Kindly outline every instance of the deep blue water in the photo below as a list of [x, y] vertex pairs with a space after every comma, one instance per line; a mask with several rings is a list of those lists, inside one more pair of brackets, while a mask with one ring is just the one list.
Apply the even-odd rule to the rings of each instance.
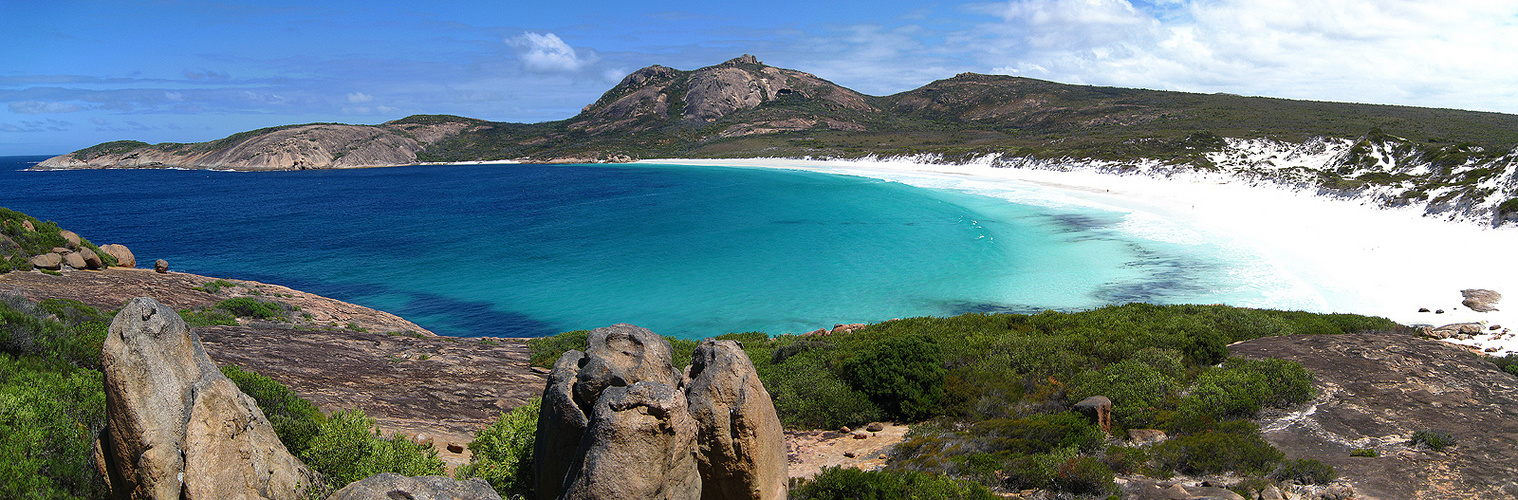
[[58, 223], [100, 244], [125, 243], [145, 266], [162, 257], [177, 271], [274, 283], [390, 311], [444, 335], [536, 336], [626, 322], [680, 337], [697, 338], [735, 331], [802, 332], [835, 324], [978, 311], [1068, 310], [1125, 302], [1215, 302], [1258, 294], [1229, 276], [1239, 265], [1218, 248], [1153, 241], [1123, 232], [1125, 214], [1077, 207], [1029, 206], [952, 190], [928, 189], [875, 179], [794, 171], [654, 165], [475, 165], [253, 173], [166, 170], [20, 171], [41, 157], [0, 157], [0, 205]]

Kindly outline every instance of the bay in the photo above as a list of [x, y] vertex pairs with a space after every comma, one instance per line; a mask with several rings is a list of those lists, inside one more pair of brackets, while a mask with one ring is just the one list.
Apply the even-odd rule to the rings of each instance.
[[255, 173], [169, 170], [22, 171], [39, 157], [0, 157], [0, 205], [57, 223], [99, 243], [125, 243], [143, 263], [166, 258], [175, 271], [280, 284], [396, 313], [440, 334], [462, 336], [539, 336], [624, 322], [689, 339], [734, 332], [799, 333], [840, 323], [871, 322], [911, 316], [1083, 309], [1114, 303], [1257, 302], [1263, 291], [1239, 274], [1254, 258], [1214, 241], [1176, 243], [1134, 232], [1132, 214], [1077, 206], [1016, 204], [991, 196], [861, 177], [781, 170], [662, 165], [461, 165]]

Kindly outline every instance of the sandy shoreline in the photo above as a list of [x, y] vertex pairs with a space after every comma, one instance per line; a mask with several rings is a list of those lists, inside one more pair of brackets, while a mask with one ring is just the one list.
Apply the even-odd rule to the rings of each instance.
[[[1289, 285], [1282, 292], [1308, 311], [1353, 313], [1383, 316], [1407, 325], [1478, 322], [1518, 329], [1518, 306], [1504, 303], [1510, 311], [1478, 313], [1461, 306], [1461, 289], [1480, 288], [1518, 295], [1518, 266], [1503, 265], [1499, 260], [1503, 248], [1518, 248], [1518, 230], [1500, 230], [1427, 218], [1412, 210], [1382, 209], [1356, 201], [1333, 199], [1271, 186], [1256, 186], [1197, 176], [1162, 179], [1104, 174], [1090, 171], [1059, 171], [992, 167], [984, 164], [944, 165], [894, 161], [758, 159], [652, 159], [639, 163], [788, 169], [877, 178], [917, 185], [974, 192], [988, 183], [1004, 188], [1057, 191], [1067, 202], [1121, 212], [1138, 221], [1158, 217], [1179, 222], [1210, 239], [1226, 239], [1244, 244], [1271, 261], [1273, 278]], [[1494, 339], [1491, 334], [1458, 343], [1499, 350], [1493, 354], [1518, 353], [1518, 338]], [[1418, 309], [1445, 310], [1444, 314], [1420, 313]]]

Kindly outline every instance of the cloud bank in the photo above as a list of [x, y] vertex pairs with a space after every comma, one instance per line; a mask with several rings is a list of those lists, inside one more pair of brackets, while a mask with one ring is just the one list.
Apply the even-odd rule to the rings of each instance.
[[518, 55], [528, 70], [543, 73], [567, 73], [576, 72], [595, 62], [597, 58], [592, 54], [582, 56], [574, 49], [553, 33], [543, 33], [528, 32], [506, 40], [507, 44], [518, 50]]

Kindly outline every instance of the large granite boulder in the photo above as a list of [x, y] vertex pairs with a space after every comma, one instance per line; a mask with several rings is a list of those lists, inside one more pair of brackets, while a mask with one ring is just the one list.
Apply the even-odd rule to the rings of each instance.
[[126, 246], [119, 244], [108, 244], [100, 247], [101, 250], [115, 258], [118, 267], [134, 268], [136, 265], [135, 256]]
[[83, 256], [77, 252], [69, 252], [62, 255], [63, 261], [64, 264], [74, 269], [87, 269], [87, 264]]
[[162, 274], [168, 272], [169, 268], [168, 262], [163, 259], [157, 259], [154, 264], [154, 268], [155, 272]]
[[565, 476], [577, 458], [576, 452], [589, 421], [588, 414], [574, 401], [573, 386], [582, 363], [586, 361], [584, 352], [570, 349], [557, 360], [544, 389], [537, 427], [533, 459], [534, 473], [534, 488], [540, 500], [551, 500], [557, 498]]
[[500, 496], [489, 484], [479, 480], [458, 480], [437, 476], [408, 477], [393, 473], [380, 473], [350, 484], [332, 494], [327, 500], [389, 500], [398, 499], [421, 500], [501, 500]]
[[588, 429], [594, 408], [607, 388], [624, 387], [645, 381], [661, 384], [677, 391], [683, 387], [683, 375], [672, 366], [673, 351], [665, 339], [646, 329], [627, 324], [619, 324], [594, 330], [588, 335], [586, 352], [569, 351], [557, 361], [545, 388], [534, 452], [535, 484], [539, 499], [557, 499], [571, 468], [583, 461]]
[[1496, 305], [1499, 303], [1502, 297], [1500, 293], [1492, 290], [1480, 289], [1466, 289], [1461, 291], [1464, 298], [1462, 304], [1471, 309], [1478, 312], [1486, 312], [1497, 311]]
[[29, 261], [33, 267], [52, 270], [59, 270], [63, 262], [62, 256], [55, 253], [46, 253], [31, 257]]
[[102, 360], [107, 401], [107, 428], [101, 447], [113, 494], [119, 498], [186, 499], [256, 498], [303, 499], [319, 478], [288, 452], [253, 399], [245, 395], [214, 366], [194, 334], [172, 309], [144, 296], [131, 301], [115, 316], [103, 345]]
[[93, 251], [87, 248], [83, 248], [78, 251], [78, 254], [82, 259], [88, 269], [101, 269], [105, 267], [104, 261]]
[[65, 230], [61, 230], [59, 234], [66, 242], [67, 248], [76, 250], [80, 248], [81, 240], [77, 234], [71, 231]]
[[760, 381], [750, 360], [736, 341], [706, 339], [695, 351], [690, 368], [686, 396], [690, 413], [699, 426], [698, 445], [698, 464], [701, 475], [703, 500], [769, 499], [782, 500], [787, 497], [787, 461], [783, 430], [769, 394]]
[[558, 498], [564, 500], [625, 499], [695, 500], [702, 497], [702, 486], [695, 453], [697, 426], [687, 411], [687, 402], [680, 390], [660, 382], [640, 381], [625, 387], [619, 386], [606, 388], [595, 404], [590, 422], [578, 453], [579, 457], [566, 476], [562, 493]]

